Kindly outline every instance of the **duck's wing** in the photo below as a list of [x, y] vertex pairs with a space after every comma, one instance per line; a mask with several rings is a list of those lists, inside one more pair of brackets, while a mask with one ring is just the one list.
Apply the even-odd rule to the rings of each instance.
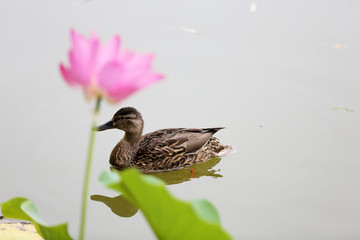
[[170, 148], [176, 149], [181, 148], [187, 153], [194, 152], [202, 148], [214, 133], [224, 128], [207, 128], [201, 129], [179, 128], [172, 128], [170, 129], [164, 129], [149, 133], [143, 136], [140, 142], [139, 150], [143, 150], [150, 151], [163, 149]]
[[139, 149], [137, 153], [136, 160], [137, 164], [144, 167], [148, 165], [151, 168], [167, 169], [180, 167], [200, 149], [206, 144], [212, 135], [222, 128], [188, 129], [190, 128], [174, 128], [170, 129], [164, 129], [149, 133], [143, 136], [140, 142]]

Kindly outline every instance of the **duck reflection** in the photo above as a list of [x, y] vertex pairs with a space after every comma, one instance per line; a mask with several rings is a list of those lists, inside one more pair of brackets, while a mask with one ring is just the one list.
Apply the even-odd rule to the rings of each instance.
[[152, 175], [163, 180], [167, 185], [179, 184], [180, 183], [190, 181], [191, 179], [198, 178], [205, 176], [207, 176], [215, 178], [222, 177], [222, 175], [218, 173], [221, 170], [216, 170], [212, 168], [219, 163], [221, 159], [222, 158], [214, 158], [205, 162], [193, 165], [189, 167], [177, 170], [172, 171], [160, 172], [148, 173], [144, 172], [144, 174]]
[[102, 202], [110, 208], [112, 212], [119, 216], [124, 217], [130, 217], [136, 214], [138, 210], [138, 208], [136, 207], [128, 201], [121, 195], [118, 196], [113, 198], [105, 196], [99, 195], [91, 195], [91, 200], [95, 201]]
[[[190, 181], [191, 179], [198, 178], [206, 176], [216, 178], [222, 177], [222, 175], [218, 173], [220, 170], [212, 169], [220, 162], [221, 158], [214, 158], [205, 162], [193, 165], [182, 169], [164, 172], [159, 172], [149, 173], [143, 172], [144, 174], [151, 175], [161, 179], [168, 185], [178, 184], [184, 182]], [[99, 195], [92, 195], [91, 200], [95, 201], [102, 202], [110, 208], [112, 212], [119, 216], [124, 217], [130, 217], [136, 214], [139, 209], [128, 201], [121, 195], [112, 198], [110, 197]], [[115, 168], [111, 167], [110, 170], [113, 171], [120, 171]]]

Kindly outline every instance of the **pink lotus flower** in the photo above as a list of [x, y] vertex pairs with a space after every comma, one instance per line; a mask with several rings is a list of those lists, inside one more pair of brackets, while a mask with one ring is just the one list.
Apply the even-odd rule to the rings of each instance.
[[115, 36], [104, 46], [100, 45], [100, 41], [94, 32], [90, 38], [86, 38], [71, 29], [71, 37], [72, 47], [69, 53], [70, 66], [68, 68], [60, 63], [60, 70], [63, 77], [68, 84], [72, 86], [79, 86], [83, 88], [88, 99], [100, 96], [105, 96], [110, 102], [119, 102], [136, 91], [162, 79], [163, 75], [151, 72], [151, 66], [153, 55], [149, 54], [139, 55], [123, 49], [119, 55], [120, 41], [120, 36]]

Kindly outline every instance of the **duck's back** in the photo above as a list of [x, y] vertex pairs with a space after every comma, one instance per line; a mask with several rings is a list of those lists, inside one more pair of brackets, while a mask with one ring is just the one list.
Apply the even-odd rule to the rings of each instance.
[[216, 138], [212, 136], [214, 133], [223, 128], [188, 129], [190, 128], [173, 128], [169, 129], [164, 129], [149, 133], [143, 136], [140, 141], [139, 148], [135, 157], [135, 161], [132, 163], [144, 171], [158, 171], [171, 170], [185, 167], [196, 163], [205, 161], [216, 156], [224, 148]]

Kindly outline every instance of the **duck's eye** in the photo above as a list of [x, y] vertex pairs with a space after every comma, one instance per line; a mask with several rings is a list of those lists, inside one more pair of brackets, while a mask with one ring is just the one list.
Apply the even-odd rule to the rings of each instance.
[[127, 119], [129, 118], [126, 116], [120, 116], [121, 121], [122, 120]]
[[130, 116], [124, 115], [126, 116], [118, 116], [114, 119], [115, 121], [119, 120], [123, 120], [132, 119]]

